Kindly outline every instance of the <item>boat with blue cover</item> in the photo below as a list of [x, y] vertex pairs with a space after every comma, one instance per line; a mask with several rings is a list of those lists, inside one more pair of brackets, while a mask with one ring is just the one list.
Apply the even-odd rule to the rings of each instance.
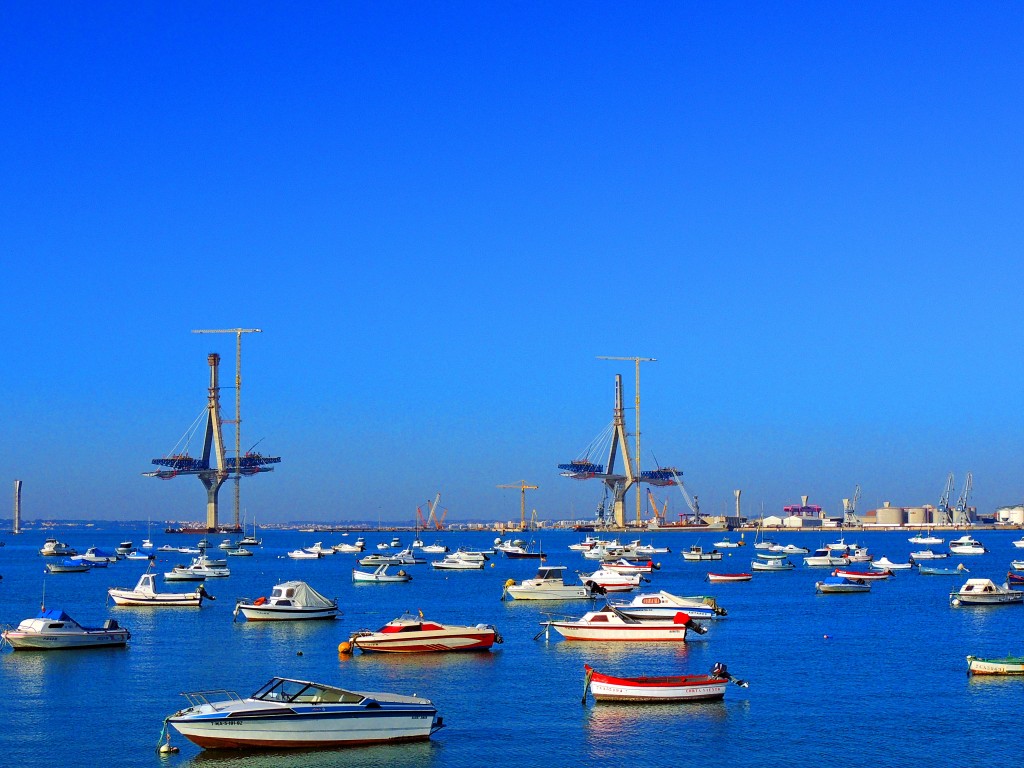
[[4, 630], [0, 637], [15, 650], [43, 650], [76, 649], [118, 646], [125, 646], [130, 637], [130, 631], [119, 626], [117, 620], [107, 619], [101, 627], [88, 627], [81, 625], [60, 609], [48, 609], [42, 608], [37, 616], [22, 621], [17, 628]]

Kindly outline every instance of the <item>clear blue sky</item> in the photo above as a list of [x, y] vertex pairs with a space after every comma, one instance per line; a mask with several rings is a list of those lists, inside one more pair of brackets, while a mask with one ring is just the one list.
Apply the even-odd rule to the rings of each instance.
[[643, 370], [643, 441], [661, 463], [679, 466], [709, 512], [731, 508], [733, 488], [743, 488], [746, 512], [775, 511], [805, 493], [832, 512], [859, 482], [862, 505], [936, 503], [948, 472], [975, 474], [974, 500], [982, 511], [1024, 499], [1021, 288], [1024, 275], [1024, 11], [1019, 3], [435, 3], [19, 4], [0, 7], [0, 242], [3, 264], [0, 480], [24, 479], [26, 517], [201, 519], [206, 497], [197, 479], [144, 479], [151, 458], [168, 453], [205, 403], [207, 351], [223, 354], [225, 384], [234, 376], [234, 337], [191, 336], [191, 328], [260, 327], [244, 341], [244, 442], [284, 458], [278, 470], [243, 484], [247, 512], [264, 520], [364, 518], [407, 521], [438, 490], [451, 519], [516, 517], [520, 494], [494, 486], [524, 479], [541, 487], [527, 498], [543, 518], [588, 517], [601, 495], [601, 485], [564, 480], [557, 471], [610, 422], [614, 373], [622, 373], [632, 402], [633, 366], [595, 360], [598, 355], [656, 356]]

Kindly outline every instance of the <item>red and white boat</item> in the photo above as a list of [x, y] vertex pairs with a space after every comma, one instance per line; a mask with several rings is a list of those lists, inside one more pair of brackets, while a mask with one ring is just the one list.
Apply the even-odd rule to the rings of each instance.
[[586, 678], [584, 700], [588, 689], [597, 701], [649, 702], [653, 703], [721, 700], [724, 696], [727, 685], [731, 680], [742, 687], [748, 687], [746, 682], [732, 677], [724, 665], [716, 664], [709, 675], [682, 675], [660, 676], [620, 677], [603, 674], [585, 664]]
[[604, 567], [590, 574], [580, 574], [580, 581], [596, 593], [595, 586], [602, 588], [605, 592], [628, 592], [649, 581], [641, 573], [620, 573]]
[[340, 650], [344, 652], [350, 652], [357, 648], [365, 652], [411, 653], [465, 651], [487, 651], [496, 643], [504, 642], [493, 625], [479, 624], [470, 626], [454, 625], [444, 625], [424, 619], [422, 615], [416, 616], [406, 614], [391, 621], [375, 632], [363, 630], [354, 634], [347, 643], [343, 643]]
[[896, 575], [892, 570], [854, 571], [846, 569], [837, 568], [832, 573], [833, 576], [843, 577], [848, 579], [867, 580], [865, 581], [887, 579]]
[[551, 627], [568, 640], [587, 641], [659, 641], [684, 642], [688, 629], [703, 634], [707, 632], [706, 628], [693, 621], [689, 615], [681, 611], [671, 618], [637, 619], [624, 615], [613, 607], [607, 605], [598, 610], [589, 612], [579, 619], [542, 622], [542, 626]]
[[602, 565], [603, 569], [627, 574], [636, 573], [648, 574], [661, 567], [655, 564], [652, 560], [642, 561], [631, 561], [624, 558], [621, 558], [613, 562], [607, 562]]
[[708, 581], [714, 583], [741, 582], [750, 581], [752, 578], [752, 574], [748, 573], [740, 573], [722, 574], [708, 573], [707, 578]]

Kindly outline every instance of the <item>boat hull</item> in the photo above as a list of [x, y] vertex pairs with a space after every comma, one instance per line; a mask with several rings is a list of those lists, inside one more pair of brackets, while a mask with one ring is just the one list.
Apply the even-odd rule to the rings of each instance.
[[603, 624], [557, 621], [553, 621], [549, 624], [567, 640], [577, 641], [626, 642], [686, 642], [687, 627], [681, 623], [657, 621], [643, 621], [633, 624]]
[[411, 637], [401, 637], [401, 633], [374, 633], [355, 637], [352, 644], [364, 652], [401, 653], [453, 652], [466, 651], [489, 651], [496, 640], [496, 632], [491, 628], [484, 630], [467, 629], [467, 631], [457, 632], [422, 632], [410, 633]]
[[709, 573], [707, 576], [708, 581], [714, 583], [743, 582], [752, 580], [752, 574], [747, 573], [729, 574], [715, 574]]
[[70, 633], [29, 633], [10, 630], [3, 633], [3, 638], [16, 650], [71, 650], [106, 647], [124, 647], [130, 638], [129, 630], [121, 629], [116, 631], [94, 630], [84, 634]]
[[724, 697], [728, 680], [704, 675], [625, 678], [619, 678], [588, 670], [590, 679], [589, 688], [596, 701], [660, 703], [719, 700]]
[[573, 585], [533, 587], [525, 585], [507, 587], [506, 592], [515, 599], [520, 600], [552, 601], [582, 599], [587, 599], [591, 597], [590, 591], [585, 587], [577, 587]]
[[974, 675], [999, 675], [1003, 676], [1014, 675], [1024, 675], [1024, 657], [1010, 657], [999, 659], [985, 659], [969, 655], [966, 657], [968, 664], [968, 673]]
[[324, 608], [280, 607], [268, 605], [259, 606], [249, 605], [238, 605], [238, 611], [244, 615], [247, 621], [286, 621], [309, 620], [320, 620], [335, 619], [339, 612], [336, 607]]
[[152, 594], [138, 593], [131, 590], [124, 590], [111, 589], [107, 592], [117, 606], [144, 607], [201, 607], [202, 597], [199, 592], [191, 593], [162, 593]]
[[435, 727], [435, 708], [426, 706], [399, 710], [383, 706], [379, 710], [355, 709], [338, 712], [307, 712], [297, 707], [294, 715], [261, 717], [241, 714], [237, 717], [223, 715], [206, 717], [172, 717], [167, 721], [190, 741], [205, 749], [296, 749], [327, 748], [428, 740]]

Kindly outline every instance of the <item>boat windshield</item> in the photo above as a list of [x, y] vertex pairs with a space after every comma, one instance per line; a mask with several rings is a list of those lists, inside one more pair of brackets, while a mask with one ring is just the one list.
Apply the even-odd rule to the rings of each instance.
[[359, 694], [330, 686], [307, 682], [280, 678], [274, 678], [250, 697], [257, 700], [286, 703], [360, 703], [366, 698]]

